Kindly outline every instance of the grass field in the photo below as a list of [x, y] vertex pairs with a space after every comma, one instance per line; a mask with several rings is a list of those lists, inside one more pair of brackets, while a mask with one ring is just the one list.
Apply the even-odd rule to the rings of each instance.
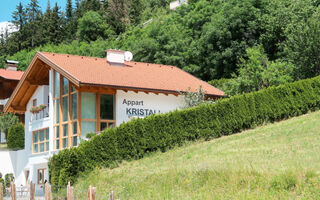
[[112, 169], [97, 169], [86, 176], [80, 178], [75, 186], [75, 192], [78, 199], [86, 199], [88, 185], [97, 186], [97, 199], [107, 199], [109, 192], [114, 190], [116, 199], [137, 199], [141, 200], [160, 199], [320, 199], [320, 112], [315, 112], [310, 114], [277, 123], [270, 124], [230, 136], [212, 140], [207, 142], [201, 141], [188, 144], [165, 153], [153, 153], [142, 159], [123, 163], [118, 168]]
[[7, 144], [0, 144], [0, 150], [3, 149], [7, 149]]

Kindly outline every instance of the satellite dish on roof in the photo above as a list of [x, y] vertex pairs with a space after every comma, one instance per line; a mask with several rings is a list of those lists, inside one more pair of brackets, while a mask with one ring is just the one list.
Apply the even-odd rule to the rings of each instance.
[[126, 51], [124, 55], [125, 59], [125, 61], [131, 61], [133, 59], [133, 55], [130, 51]]

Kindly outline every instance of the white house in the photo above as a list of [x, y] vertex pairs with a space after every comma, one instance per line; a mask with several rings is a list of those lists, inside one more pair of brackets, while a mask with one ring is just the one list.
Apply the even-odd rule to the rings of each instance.
[[[5, 105], [12, 93], [15, 88], [16, 87], [24, 72], [20, 71], [17, 71], [17, 66], [18, 62], [14, 61], [7, 60], [5, 69], [0, 69], [0, 113], [2, 113]], [[0, 144], [6, 142], [5, 134], [0, 129]], [[23, 118], [22, 116], [21, 121]]]
[[85, 138], [86, 134], [90, 132], [99, 132], [107, 128], [117, 126], [133, 117], [143, 117], [153, 114], [162, 113], [181, 108], [184, 104], [184, 98], [180, 92], [191, 90], [197, 90], [201, 85], [208, 97], [219, 98], [224, 96], [223, 92], [176, 67], [164, 65], [129, 61], [132, 57], [131, 53], [115, 50], [107, 50], [107, 59], [51, 53], [37, 53], [5, 106], [4, 111], [25, 114], [25, 149], [16, 153], [17, 160], [13, 166], [16, 183], [21, 186], [33, 181], [39, 188], [48, 178], [48, 159], [61, 149], [78, 146], [81, 138]]
[[174, 10], [184, 4], [188, 4], [188, 1], [186, 0], [177, 0], [170, 3], [170, 9], [173, 10]]

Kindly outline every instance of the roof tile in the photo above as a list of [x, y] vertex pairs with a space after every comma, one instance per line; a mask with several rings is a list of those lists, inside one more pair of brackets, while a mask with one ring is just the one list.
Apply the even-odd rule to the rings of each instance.
[[2, 69], [0, 69], [0, 77], [3, 77], [4, 79], [13, 80], [20, 80], [24, 72], [22, 71], [13, 71]]

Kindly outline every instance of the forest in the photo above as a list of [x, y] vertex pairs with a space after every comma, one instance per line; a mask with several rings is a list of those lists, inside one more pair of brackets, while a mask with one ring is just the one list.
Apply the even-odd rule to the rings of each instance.
[[187, 5], [183, 5], [174, 11], [169, 9], [170, 0], [68, 0], [65, 11], [57, 3], [52, 7], [49, 0], [45, 11], [41, 12], [38, 0], [31, 0], [27, 5], [17, 4], [16, 11], [12, 13], [13, 23], [18, 27], [19, 31], [11, 34], [5, 34], [0, 37], [0, 67], [4, 67], [5, 58], [19, 61], [19, 70], [25, 70], [36, 52], [40, 51], [101, 57], [105, 57], [105, 50], [112, 48], [131, 51], [136, 61], [174, 65], [223, 90], [230, 95], [245, 93], [320, 75], [320, 0], [297, 0], [293, 1], [277, 0], [189, 0]]

